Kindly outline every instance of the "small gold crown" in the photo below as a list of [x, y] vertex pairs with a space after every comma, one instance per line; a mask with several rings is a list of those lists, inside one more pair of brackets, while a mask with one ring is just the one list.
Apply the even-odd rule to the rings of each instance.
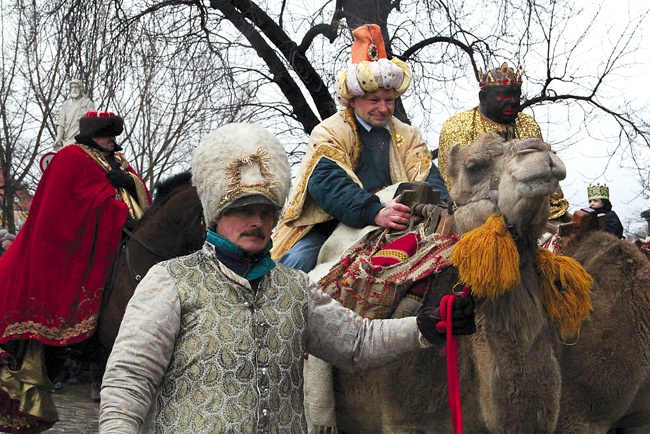
[[588, 200], [590, 201], [593, 199], [604, 199], [609, 200], [609, 187], [605, 184], [596, 184], [594, 185], [590, 184], [587, 189], [588, 193]]
[[479, 71], [479, 88], [496, 86], [515, 85], [521, 85], [523, 80], [523, 68], [520, 66], [516, 71], [505, 62], [498, 68], [495, 68], [484, 74], [481, 67]]

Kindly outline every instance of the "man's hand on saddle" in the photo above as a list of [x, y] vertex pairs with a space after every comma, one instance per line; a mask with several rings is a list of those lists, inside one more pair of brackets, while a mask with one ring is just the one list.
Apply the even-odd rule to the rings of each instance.
[[400, 230], [402, 230], [406, 228], [411, 217], [410, 208], [403, 204], [399, 203], [400, 197], [399, 195], [378, 212], [374, 219], [376, 225], [385, 228]]
[[[473, 334], [476, 330], [474, 306], [475, 304], [473, 297], [469, 294], [466, 298], [457, 296], [452, 303], [452, 334], [456, 336]], [[417, 324], [420, 332], [427, 341], [433, 344], [444, 342], [446, 335], [444, 328], [440, 327], [443, 323], [441, 316], [439, 307], [424, 307], [417, 313]]]

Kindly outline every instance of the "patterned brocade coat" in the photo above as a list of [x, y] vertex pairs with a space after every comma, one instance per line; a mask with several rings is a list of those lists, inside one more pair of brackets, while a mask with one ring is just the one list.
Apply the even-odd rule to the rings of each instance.
[[121, 433], [151, 432], [162, 433], [302, 433], [307, 431], [303, 408], [303, 353], [308, 352], [342, 369], [365, 369], [390, 363], [403, 353], [421, 347], [420, 337], [414, 317], [396, 320], [374, 321], [363, 319], [322, 292], [304, 273], [279, 265], [264, 276], [256, 292], [251, 289], [250, 284], [218, 261], [212, 245], [206, 243], [202, 250], [184, 257], [170, 260], [153, 267], [138, 287], [128, 307], [107, 367], [101, 394], [100, 432]]

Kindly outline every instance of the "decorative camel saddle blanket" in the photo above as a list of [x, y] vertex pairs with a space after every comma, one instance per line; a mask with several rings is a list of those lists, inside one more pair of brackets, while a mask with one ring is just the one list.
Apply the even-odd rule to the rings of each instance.
[[[435, 233], [427, 235], [424, 222], [409, 232], [396, 235], [385, 229], [376, 228], [362, 236], [360, 240], [341, 255], [340, 259], [318, 282], [322, 289], [345, 306], [366, 318], [389, 318], [397, 306], [408, 292], [422, 299], [429, 287], [423, 280], [451, 265], [449, 258], [453, 247], [457, 240], [456, 235], [442, 235]], [[329, 239], [341, 245], [337, 229]]]

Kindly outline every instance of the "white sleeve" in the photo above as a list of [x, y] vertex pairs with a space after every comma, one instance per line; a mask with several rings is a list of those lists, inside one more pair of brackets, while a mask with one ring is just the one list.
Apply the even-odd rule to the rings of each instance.
[[379, 367], [397, 360], [405, 352], [412, 351], [423, 347], [415, 316], [399, 319], [371, 320], [362, 317], [345, 307], [325, 293], [312, 282], [308, 287], [309, 297], [309, 320], [308, 351], [315, 356], [339, 368], [346, 370], [362, 370]]
[[108, 361], [102, 384], [99, 429], [101, 433], [138, 433], [148, 413], [155, 410], [155, 400], [157, 391], [169, 364], [180, 325], [180, 302], [174, 281], [162, 266], [153, 266], [137, 287], [133, 296], [128, 305], [117, 337]]

